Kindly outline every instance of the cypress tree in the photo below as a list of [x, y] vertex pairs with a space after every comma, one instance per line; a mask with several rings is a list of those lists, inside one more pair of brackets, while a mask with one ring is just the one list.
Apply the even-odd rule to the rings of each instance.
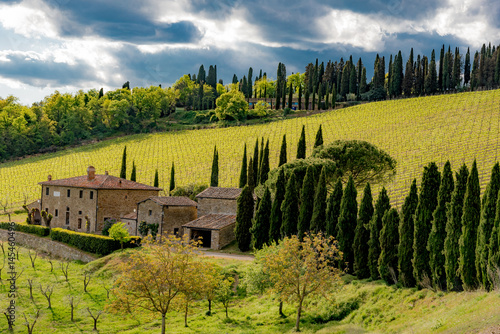
[[302, 85], [299, 86], [298, 95], [298, 110], [302, 110]]
[[338, 178], [333, 191], [328, 199], [326, 215], [326, 234], [333, 237], [337, 238], [337, 228], [338, 218], [340, 214], [340, 206], [343, 193], [341, 178]]
[[367, 246], [370, 238], [369, 225], [370, 221], [372, 218], [374, 210], [370, 185], [368, 182], [364, 189], [363, 197], [360, 205], [353, 246], [354, 252], [354, 272], [359, 279], [362, 279], [370, 277], [370, 273], [368, 265], [368, 248]]
[[400, 240], [398, 248], [398, 259], [399, 279], [405, 287], [412, 287], [416, 285], [416, 282], [413, 275], [413, 265], [412, 267], [413, 249], [414, 223], [414, 215], [418, 202], [418, 197], [416, 179], [414, 179], [411, 186], [410, 191], [404, 202], [402, 209], [402, 216], [400, 222], [399, 230]]
[[303, 125], [300, 138], [299, 139], [297, 149], [297, 159], [305, 159], [306, 157], [306, 147], [305, 130], [305, 126]]
[[126, 147], [125, 145], [123, 152], [122, 159], [121, 171], [120, 174], [120, 178], [126, 179], [126, 162], [127, 158]]
[[386, 211], [382, 219], [383, 227], [380, 233], [380, 242], [381, 252], [378, 261], [378, 270], [381, 278], [388, 283], [396, 283], [398, 275], [398, 248], [399, 240], [398, 227], [400, 219], [398, 212], [395, 208]]
[[316, 187], [316, 191], [314, 197], [314, 206], [310, 226], [310, 230], [314, 233], [320, 232], [325, 233], [326, 229], [326, 199], [327, 195], [326, 182], [326, 172], [324, 166], [321, 171], [320, 176], [318, 183]]
[[297, 225], [299, 212], [298, 207], [298, 201], [296, 189], [296, 184], [295, 175], [296, 174], [292, 173], [287, 183], [285, 193], [284, 199], [281, 206], [282, 215], [281, 236], [286, 237], [297, 234]]
[[271, 195], [269, 189], [266, 187], [262, 198], [259, 203], [255, 216], [251, 230], [253, 246], [254, 250], [260, 249], [269, 242], [270, 220], [271, 208], [272, 204], [271, 199]]
[[256, 186], [255, 181], [254, 170], [253, 166], [254, 166], [252, 158], [250, 157], [248, 168], [247, 183], [249, 187], [253, 190], [255, 187]]
[[272, 241], [279, 242], [281, 234], [282, 216], [281, 206], [285, 196], [285, 177], [284, 170], [280, 169], [277, 180], [276, 185], [276, 189], [275, 198], [272, 207], [270, 218], [269, 241], [272, 242]]
[[259, 165], [259, 144], [258, 139], [257, 137], [256, 142], [254, 149], [253, 166], [253, 173], [254, 179], [255, 185], [259, 174], [259, 169], [258, 171]]
[[498, 193], [500, 189], [500, 166], [498, 162], [493, 167], [490, 181], [487, 187], [483, 198], [480, 221], [477, 232], [476, 257], [476, 268], [478, 281], [486, 290], [490, 289], [487, 269], [489, 245], [491, 234], [494, 224], [496, 213], [496, 206]]
[[[260, 170], [262, 166], [264, 155], [265, 146], [264, 145], [264, 137], [262, 137], [261, 141], [259, 157], [259, 162], [258, 166], [259, 170], [258, 169], [258, 174], [256, 174], [256, 178], [259, 182], [260, 178]], [[259, 184], [259, 183], [260, 182], [256, 183]]]
[[413, 258], [413, 274], [418, 285], [422, 283], [425, 277], [431, 280], [431, 273], [429, 263], [429, 253], [427, 249], [427, 243], [431, 229], [432, 215], [437, 206], [437, 197], [440, 184], [440, 174], [437, 166], [433, 161], [429, 165], [424, 167], [421, 190], [420, 191], [418, 204], [415, 212], [414, 229]]
[[242, 160], [242, 164], [241, 169], [239, 183], [239, 188], [243, 188], [247, 183], [247, 168], [248, 170], [247, 161], [247, 152], [246, 143], [244, 147], [244, 152]]
[[465, 57], [464, 70], [464, 86], [465, 86], [469, 83], [471, 78], [470, 75], [471, 68], [470, 57], [470, 51], [468, 47], [468, 49]]
[[481, 207], [480, 200], [480, 188], [476, 161], [474, 160], [467, 183], [467, 187], [464, 200], [464, 205], [462, 219], [462, 234], [459, 240], [459, 270], [464, 287], [467, 290], [472, 290], [477, 288], [478, 284], [475, 263], [475, 252], [477, 236], [477, 229], [480, 219], [480, 211]]
[[287, 162], [287, 150], [286, 152], [287, 147], [286, 140], [286, 134], [284, 134], [280, 151], [279, 162], [278, 167], [279, 167]]
[[344, 267], [348, 269], [348, 272], [353, 273], [354, 255], [353, 244], [354, 242], [355, 230], [357, 222], [357, 200], [356, 202], [357, 193], [352, 176], [350, 176], [342, 197], [338, 222], [338, 234], [339, 248], [343, 253], [342, 263]]
[[131, 173], [130, 180], [135, 182], [136, 180], [136, 170], [135, 161], [133, 161], [133, 164]]
[[293, 85], [291, 81], [290, 83], [289, 90], [288, 107], [288, 108], [292, 108], [293, 91]]
[[368, 246], [368, 264], [371, 278], [375, 280], [379, 278], [378, 265], [378, 259], [380, 256], [380, 232], [382, 228], [382, 220], [383, 216], [390, 208], [390, 201], [386, 190], [384, 186], [379, 194], [379, 195], [375, 204], [375, 208], [373, 216], [370, 222], [370, 238]]
[[322, 125], [320, 123], [320, 126], [316, 134], [315, 142], [314, 144], [314, 148], [315, 148], [319, 146], [323, 145]]
[[309, 166], [306, 171], [301, 190], [299, 218], [298, 223], [298, 235], [300, 240], [302, 240], [305, 233], [309, 231], [314, 205], [315, 183], [314, 181], [313, 168]]
[[169, 191], [173, 191], [171, 190], [175, 189], [175, 170], [174, 163], [172, 163], [170, 179]]
[[159, 180], [158, 169], [155, 170], [154, 183], [154, 187], [159, 187]]
[[211, 173], [210, 186], [213, 187], [218, 187], [218, 176], [219, 172], [218, 161], [218, 153], [215, 145], [214, 148], [214, 153], [212, 167]]
[[459, 250], [459, 241], [462, 231], [462, 225], [461, 220], [463, 212], [463, 205], [469, 171], [467, 167], [464, 163], [459, 172], [455, 174], [456, 181], [450, 204], [447, 207], [447, 213], [446, 236], [444, 244], [445, 265], [445, 269], [447, 288], [450, 291], [458, 291], [462, 289], [462, 285], [460, 276], [457, 272], [458, 268]]
[[487, 268], [489, 283], [493, 288], [497, 288], [500, 283], [500, 279], [498, 270], [500, 269], [500, 205], [500, 196], [497, 195], [496, 213], [494, 225], [492, 231], [490, 238], [489, 245], [488, 259]]
[[452, 193], [454, 188], [453, 174], [452, 174], [450, 162], [447, 161], [443, 169], [443, 173], [438, 194], [438, 203], [433, 215], [432, 225], [428, 240], [427, 249], [429, 252], [429, 263], [431, 271], [431, 275], [433, 286], [438, 289], [444, 289], [446, 285], [444, 246], [444, 241], [446, 237], [446, 232], [445, 230], [447, 221], [446, 212], [446, 207], [451, 200]]
[[260, 184], [264, 184], [267, 180], [268, 178], [268, 174], [270, 170], [269, 159], [269, 138], [266, 143], [265, 150], [264, 148], [263, 155], [261, 165], [259, 171], [260, 175], [259, 176], [259, 182]]
[[253, 192], [249, 186], [245, 186], [242, 191], [237, 201], [237, 211], [235, 229], [235, 237], [238, 243], [238, 246], [241, 251], [248, 251], [250, 248], [251, 240], [251, 236], [250, 229], [252, 226], [252, 222], [254, 207], [254, 203]]

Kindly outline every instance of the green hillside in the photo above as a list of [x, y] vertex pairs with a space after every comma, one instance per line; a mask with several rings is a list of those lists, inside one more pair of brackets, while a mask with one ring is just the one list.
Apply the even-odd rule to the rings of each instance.
[[[482, 190], [486, 185], [494, 162], [498, 160], [500, 142], [500, 90], [455, 94], [377, 102], [328, 112], [308, 117], [292, 118], [259, 125], [135, 135], [106, 141], [0, 165], [0, 199], [12, 203], [21, 203], [25, 197], [29, 200], [39, 198], [40, 189], [37, 183], [45, 180], [50, 173], [54, 180], [84, 174], [88, 165], [95, 165], [98, 175], [107, 170], [111, 175], [119, 175], [123, 147], [127, 144], [128, 162], [127, 176], [129, 177], [133, 159], [137, 167], [137, 181], [149, 184], [153, 183], [155, 168], [160, 170], [160, 188], [168, 188], [171, 163], [176, 162], [176, 185], [185, 185], [189, 183], [209, 183], [213, 146], [217, 145], [219, 153], [219, 186], [237, 186], [244, 143], [248, 144], [250, 153], [257, 138], [269, 138], [271, 169], [277, 166], [282, 135], [287, 134], [289, 160], [296, 156], [296, 147], [302, 125], [306, 126], [307, 153], [311, 153], [315, 134], [320, 124], [323, 124], [323, 135], [326, 143], [339, 139], [354, 139], [365, 140], [385, 150], [398, 161], [397, 175], [393, 182], [386, 185], [392, 202], [400, 206], [413, 178], [420, 180], [423, 166], [435, 160], [440, 168], [449, 158], [453, 170], [457, 170], [464, 161], [470, 167], [474, 158], [478, 159], [478, 167]], [[378, 186], [373, 191], [378, 192]]]

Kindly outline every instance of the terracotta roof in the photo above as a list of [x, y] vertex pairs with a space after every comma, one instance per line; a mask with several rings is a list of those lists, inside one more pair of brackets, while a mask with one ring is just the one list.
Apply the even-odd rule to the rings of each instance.
[[201, 229], [219, 230], [232, 224], [235, 224], [236, 219], [236, 215], [214, 214], [209, 214], [201, 217], [186, 224], [182, 225], [182, 227]]
[[237, 199], [241, 193], [242, 189], [238, 188], [231, 188], [213, 187], [209, 187], [197, 195], [195, 196], [198, 198], [206, 198], [229, 199]]
[[40, 209], [40, 204], [41, 206], [40, 199], [39, 199], [37, 200], [36, 200], [26, 205], [29, 209], [35, 208]]
[[155, 190], [159, 191], [163, 189], [132, 181], [109, 175], [98, 175], [96, 174], [94, 179], [89, 180], [87, 175], [63, 179], [53, 180], [49, 181], [39, 182], [40, 185], [55, 186], [75, 187], [79, 188], [102, 189], [116, 189], [139, 190]]
[[151, 200], [160, 205], [167, 206], [192, 206], [197, 207], [198, 203], [194, 201], [187, 197], [181, 196], [167, 196], [169, 197], [161, 196], [163, 197], [157, 196], [152, 196], [147, 199], [140, 202], [138, 203], [144, 202], [148, 200]]
[[130, 213], [125, 215], [120, 218], [132, 220], [137, 220], [137, 214], [136, 212], [132, 212]]

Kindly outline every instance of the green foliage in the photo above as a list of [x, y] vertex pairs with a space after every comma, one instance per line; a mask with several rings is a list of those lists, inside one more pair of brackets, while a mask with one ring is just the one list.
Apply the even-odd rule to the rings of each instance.
[[126, 179], [126, 161], [127, 155], [126, 151], [126, 147], [125, 145], [123, 152], [122, 158], [122, 162], [120, 174], [120, 178]]
[[446, 231], [445, 231], [447, 220], [446, 211], [446, 207], [451, 200], [452, 193], [454, 188], [453, 176], [450, 163], [447, 161], [444, 166], [438, 196], [438, 203], [436, 209], [433, 214], [432, 226], [429, 236], [427, 248], [429, 252], [429, 263], [431, 271], [431, 277], [434, 287], [440, 289], [444, 289], [446, 285], [444, 246], [444, 241], [446, 237]]
[[169, 192], [172, 192], [175, 188], [175, 169], [174, 162], [172, 162], [172, 164], [170, 176]]
[[158, 169], [155, 170], [154, 181], [153, 186], [155, 187], [159, 187], [159, 178]]
[[210, 184], [211, 187], [218, 187], [219, 173], [218, 154], [218, 152], [216, 146], [214, 148], [214, 153], [213, 157], [211, 173]]
[[130, 180], [135, 182], [136, 180], [136, 170], [135, 161], [133, 161], [133, 164], [131, 173]]
[[297, 234], [298, 217], [299, 213], [298, 202], [296, 187], [296, 178], [294, 173], [292, 173], [288, 180], [286, 187], [284, 199], [281, 206], [282, 215], [281, 236], [284, 237], [288, 237]]
[[353, 245], [354, 255], [354, 265], [353, 267], [355, 275], [360, 279], [362, 279], [370, 277], [370, 273], [368, 265], [368, 245], [370, 238], [369, 226], [374, 212], [373, 203], [370, 185], [368, 182], [364, 188], [363, 197], [360, 206], [358, 216]]
[[464, 163], [457, 174], [456, 172], [456, 181], [450, 204], [447, 207], [447, 211], [446, 236], [444, 245], [445, 265], [445, 269], [447, 288], [450, 291], [456, 291], [461, 290], [462, 284], [458, 270], [459, 248], [459, 240], [462, 233], [462, 220], [464, 198], [466, 190], [467, 181], [469, 172], [467, 167]]
[[120, 245], [123, 250], [123, 245], [124, 243], [130, 236], [123, 222], [118, 222], [114, 224], [113, 224], [111, 228], [109, 230], [109, 237], [116, 241], [119, 241]]
[[151, 223], [153, 224], [148, 224], [149, 230], [151, 233], [151, 237], [152, 235], [153, 240], [156, 240], [156, 237], [158, 233], [159, 228], [159, 224], [157, 223]]
[[248, 113], [248, 103], [246, 102], [244, 94], [236, 89], [232, 88], [229, 92], [223, 94], [217, 98], [215, 111], [216, 115], [219, 120], [232, 120], [230, 119], [238, 120], [242, 120], [246, 118]]
[[138, 226], [138, 230], [139, 234], [143, 237], [147, 236], [149, 229], [149, 224], [147, 222], [143, 221], [141, 221]]
[[496, 214], [494, 224], [490, 238], [489, 243], [489, 247], [487, 269], [489, 284], [493, 287], [498, 287], [500, 284], [500, 277], [499, 273], [500, 265], [500, 196], [497, 196]]
[[315, 185], [313, 171], [311, 167], [308, 167], [303, 182], [301, 190], [300, 203], [301, 201], [299, 213], [298, 223], [297, 227], [299, 240], [303, 241], [304, 233], [308, 232], [310, 228], [310, 224], [313, 212], [314, 204]]
[[275, 197], [272, 206], [270, 218], [269, 239], [270, 243], [271, 241], [277, 242], [280, 238], [281, 234], [282, 218], [282, 213], [281, 206], [285, 196], [285, 189], [286, 183], [284, 171], [285, 170], [281, 169], [278, 175], [276, 186]]
[[263, 245], [268, 244], [269, 240], [270, 228], [269, 230], [270, 225], [271, 205], [272, 207], [271, 195], [268, 188], [266, 188], [264, 194], [264, 195], [260, 201], [253, 221], [253, 225], [250, 230], [252, 235], [252, 239], [253, 249], [256, 250], [261, 249]]
[[327, 204], [326, 201], [327, 197], [326, 180], [326, 172], [324, 168], [322, 168], [320, 176], [318, 183], [316, 187], [316, 191], [314, 197], [314, 206], [311, 220], [310, 227], [311, 232], [316, 234], [320, 232], [324, 234], [326, 231], [326, 208]]
[[[100, 255], [106, 255], [112, 253], [112, 252], [121, 248], [120, 242], [110, 237], [70, 231], [59, 228], [52, 228], [50, 234], [51, 240], [62, 242], [75, 247], [81, 250]], [[137, 247], [139, 244], [141, 239], [135, 236], [126, 238], [122, 247], [127, 248]]]
[[[48, 236], [50, 233], [50, 229], [51, 228], [38, 225], [35, 225], [23, 223], [15, 223], [14, 228], [15, 231], [32, 234], [34, 234], [41, 237]], [[0, 222], [0, 229], [10, 230], [10, 224], [12, 223], [6, 222]]]
[[353, 140], [338, 140], [329, 144], [318, 147], [313, 151], [312, 157], [331, 160], [335, 162], [337, 167], [342, 174], [343, 181], [347, 182], [348, 178], [352, 175], [356, 187], [365, 184], [366, 182], [375, 183], [382, 183], [387, 182], [396, 174], [396, 161], [385, 152], [373, 145], [365, 141]]
[[248, 116], [247, 114], [248, 119], [265, 117], [269, 115], [271, 111], [270, 108], [270, 104], [264, 101], [259, 101], [254, 104], [254, 108], [248, 110]]
[[477, 226], [479, 226], [481, 205], [480, 202], [480, 193], [479, 180], [476, 162], [476, 160], [474, 160], [468, 180], [464, 201], [464, 209], [462, 217], [462, 234], [459, 240], [459, 249], [460, 253], [459, 260], [459, 270], [464, 287], [467, 290], [472, 290], [477, 288], [478, 284], [475, 262], [475, 252], [477, 236]]
[[336, 183], [333, 191], [328, 199], [326, 215], [326, 235], [336, 237], [337, 235], [337, 228], [338, 218], [340, 214], [340, 206], [343, 193], [342, 184], [340, 177]]
[[399, 214], [395, 208], [391, 208], [385, 212], [382, 221], [383, 227], [380, 233], [380, 244], [381, 252], [378, 261], [378, 270], [381, 278], [388, 283], [397, 283], [398, 271], [398, 250], [397, 246], [399, 242], [398, 228], [400, 220]]
[[494, 224], [496, 212], [496, 206], [498, 193], [500, 189], [500, 166], [498, 162], [493, 167], [490, 180], [483, 197], [480, 222], [478, 228], [477, 234], [476, 257], [476, 270], [479, 283], [486, 289], [490, 289], [487, 269], [489, 245], [491, 234]]
[[389, 198], [386, 190], [384, 186], [378, 196], [375, 206], [375, 210], [369, 226], [370, 230], [370, 238], [368, 246], [369, 247], [368, 254], [368, 264], [370, 272], [371, 279], [379, 279], [378, 263], [378, 259], [380, 256], [381, 249], [380, 248], [380, 232], [383, 227], [382, 219], [386, 211], [388, 211], [391, 207]]
[[414, 215], [418, 202], [418, 197], [416, 179], [414, 179], [411, 186], [410, 191], [404, 202], [402, 209], [402, 215], [400, 220], [399, 231], [398, 260], [399, 281], [406, 287], [412, 287], [416, 285], [416, 282], [413, 275], [413, 265], [412, 267], [413, 249], [414, 223]]
[[196, 195], [200, 193], [207, 188], [208, 188], [208, 185], [204, 184], [193, 184], [191, 183], [186, 186], [182, 187], [177, 187], [172, 191], [170, 193], [171, 196], [184, 196], [188, 197], [193, 200], [196, 200]]
[[305, 159], [306, 157], [306, 147], [305, 130], [305, 126], [302, 126], [302, 129], [300, 137], [298, 142], [297, 149], [297, 154], [296, 158], [299, 159]]
[[250, 249], [251, 241], [251, 236], [250, 230], [252, 226], [252, 220], [254, 212], [254, 201], [253, 194], [251, 189], [247, 184], [243, 189], [237, 201], [237, 210], [235, 230], [235, 236], [238, 243], [238, 246], [241, 251], [247, 251]]
[[252, 165], [253, 169], [254, 184], [256, 186], [259, 173], [259, 161], [260, 163], [259, 156], [259, 144], [258, 139], [257, 137], [256, 142], [254, 149], [254, 153]]
[[338, 220], [338, 234], [339, 248], [343, 255], [342, 263], [345, 268], [347, 268], [349, 273], [353, 273], [354, 255], [354, 251], [353, 247], [356, 227], [357, 223], [357, 200], [356, 202], [357, 192], [354, 185], [354, 181], [352, 177], [350, 177], [343, 194], [340, 207], [340, 214]]
[[421, 284], [426, 278], [431, 278], [431, 274], [429, 262], [429, 252], [427, 249], [427, 244], [431, 228], [432, 215], [437, 206], [437, 198], [441, 177], [436, 164], [433, 162], [424, 167], [421, 190], [420, 189], [418, 204], [415, 212], [413, 254], [413, 273], [416, 280], [417, 284]]
[[314, 144], [314, 148], [318, 147], [319, 146], [323, 145], [323, 137], [322, 130], [322, 126], [320, 123], [320, 126], [316, 134], [315, 142]]
[[248, 168], [247, 183], [249, 187], [253, 190], [254, 189], [256, 184], [255, 179], [253, 164], [253, 160], [251, 156], [249, 161]]
[[109, 230], [112, 226], [112, 225], [116, 223], [116, 219], [109, 219], [104, 222], [103, 230], [102, 228], [101, 234], [105, 236], [109, 236]]
[[265, 148], [264, 148], [260, 166], [259, 169], [259, 184], [262, 184], [266, 182], [268, 178], [269, 170], [270, 172], [269, 155], [269, 140], [267, 140]]
[[241, 169], [239, 181], [239, 188], [243, 188], [247, 183], [247, 169], [248, 171], [247, 162], [247, 152], [246, 143], [245, 143]]
[[286, 138], [286, 134], [284, 134], [281, 146], [279, 158], [278, 167], [279, 167], [286, 163], [287, 161], [287, 149]]

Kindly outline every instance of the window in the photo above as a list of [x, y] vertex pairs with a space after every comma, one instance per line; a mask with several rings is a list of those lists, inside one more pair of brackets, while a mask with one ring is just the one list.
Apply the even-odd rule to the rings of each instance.
[[45, 212], [48, 214], [49, 213], [48, 208], [45, 208]]
[[149, 210], [149, 216], [153, 215], [152, 214], [152, 210]]
[[83, 190], [80, 190], [79, 193], [79, 198], [83, 198]]
[[174, 235], [178, 236], [179, 230], [179, 228], [174, 228]]
[[93, 191], [90, 191], [90, 199], [93, 199]]
[[67, 207], [66, 210], [66, 215], [65, 219], [66, 217], [65, 221], [66, 225], [69, 225], [69, 221], [70, 217], [69, 207]]
[[80, 218], [78, 218], [78, 229], [81, 229], [82, 225], [82, 219]]
[[67, 197], [70, 197], [70, 189], [68, 189], [67, 192]]
[[78, 214], [81, 215], [82, 213], [82, 211], [78, 211]]
[[58, 217], [58, 209], [55, 209], [55, 217]]
[[48, 197], [49, 193], [49, 187], [46, 187], [46, 194]]

